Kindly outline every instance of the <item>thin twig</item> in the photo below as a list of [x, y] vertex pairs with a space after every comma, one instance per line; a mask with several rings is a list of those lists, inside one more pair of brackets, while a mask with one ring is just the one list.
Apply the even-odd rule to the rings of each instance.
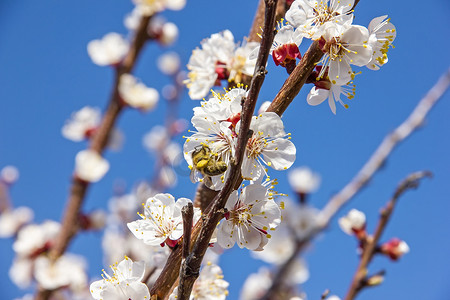
[[[284, 278], [289, 262], [293, 261], [307, 243], [326, 228], [331, 220], [342, 207], [346, 203], [358, 193], [361, 189], [372, 177], [381, 166], [396, 146], [417, 129], [423, 122], [430, 110], [437, 102], [445, 92], [450, 84], [450, 68], [438, 81], [420, 101], [408, 118], [398, 127], [391, 134], [387, 135], [374, 153], [354, 178], [337, 194], [331, 198], [320, 214], [319, 220], [320, 222], [315, 230], [301, 240], [296, 241], [296, 247], [294, 252], [291, 256], [278, 270], [274, 277], [276, 280], [268, 290], [271, 294], [277, 294], [276, 290], [282, 286], [279, 282]], [[270, 299], [264, 297], [261, 299]]]
[[395, 206], [400, 196], [409, 189], [417, 188], [421, 179], [425, 177], [431, 177], [431, 173], [426, 171], [417, 172], [410, 175], [400, 183], [393, 196], [387, 204], [385, 208], [381, 211], [380, 218], [373, 237], [368, 239], [363, 251], [359, 264], [354, 276], [350, 287], [344, 300], [353, 300], [359, 292], [361, 290], [365, 287], [364, 283], [367, 278], [368, 267], [377, 249], [380, 238], [386, 227], [388, 222], [392, 215]]
[[192, 203], [187, 203], [189, 204], [182, 208], [183, 226], [183, 251], [182, 256], [184, 260], [180, 272], [180, 279], [178, 287], [178, 300], [184, 300], [189, 299], [190, 292], [185, 289], [186, 286], [190, 286], [184, 282], [191, 280], [194, 282], [198, 275], [190, 269], [186, 262], [186, 258], [187, 258], [190, 252], [190, 246], [191, 236], [193, 217], [194, 212]]
[[[260, 89], [265, 78], [266, 71], [265, 67], [269, 55], [269, 51], [273, 41], [275, 21], [275, 15], [277, 0], [266, 0], [266, 9], [264, 27], [260, 50], [258, 56], [254, 74], [250, 86], [248, 95], [243, 104], [241, 116], [241, 124], [239, 132], [234, 162], [231, 164], [229, 176], [223, 188], [214, 199], [205, 212], [205, 216], [202, 221], [197, 223], [193, 230], [192, 239], [194, 243], [193, 250], [186, 260], [186, 265], [192, 273], [198, 275], [201, 263], [204, 255], [208, 247], [212, 234], [218, 223], [223, 216], [223, 208], [229, 196], [235, 188], [237, 182], [241, 179], [240, 175], [240, 171], [250, 131], [249, 130], [250, 124]], [[171, 287], [170, 283], [174, 283], [177, 278], [162, 278], [160, 276], [151, 291], [152, 297], [158, 299], [163, 299], [167, 294]], [[165, 276], [170, 275], [170, 271], [174, 266], [179, 265], [179, 261], [171, 261], [169, 260], [162, 272]], [[184, 288], [187, 296], [190, 294], [194, 281], [190, 280], [186, 280]], [[176, 250], [172, 253], [174, 258], [182, 257], [173, 253], [180, 252]], [[199, 233], [198, 240], [195, 236]]]
[[450, 68], [440, 78], [438, 81], [421, 100], [414, 110], [406, 120], [391, 133], [387, 135], [377, 149], [353, 179], [339, 192], [331, 198], [325, 207], [321, 212], [321, 227], [326, 227], [332, 218], [342, 206], [348, 202], [354, 195], [360, 191], [363, 186], [365, 186], [378, 169], [383, 165], [387, 158], [397, 145], [405, 139], [421, 126], [427, 115], [431, 109], [443, 95], [450, 85]]
[[293, 100], [298, 94], [316, 65], [320, 60], [324, 54], [320, 49], [318, 41], [314, 41], [303, 56], [300, 61], [287, 79], [274, 99], [267, 110], [269, 112], [274, 112], [281, 116]]
[[[130, 72], [133, 68], [137, 58], [145, 43], [148, 39], [147, 28], [151, 17], [143, 17], [137, 30], [129, 51], [121, 64], [116, 68], [115, 81], [111, 97], [108, 106], [98, 129], [93, 137], [90, 145], [90, 149], [102, 155], [105, 148], [113, 128], [121, 112], [123, 107], [120, 103], [118, 88], [119, 79], [122, 74]], [[67, 205], [63, 216], [61, 230], [55, 242], [55, 246], [50, 251], [49, 256], [54, 260], [61, 256], [66, 250], [70, 242], [78, 230], [78, 216], [90, 184], [74, 176]], [[35, 300], [48, 299], [52, 292], [40, 289], [36, 295]]]

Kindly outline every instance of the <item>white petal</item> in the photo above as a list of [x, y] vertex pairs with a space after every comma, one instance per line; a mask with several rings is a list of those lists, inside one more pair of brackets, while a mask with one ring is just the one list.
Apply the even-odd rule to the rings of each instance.
[[314, 86], [309, 93], [307, 97], [307, 103], [314, 106], [321, 104], [324, 100], [328, 98], [330, 91], [325, 89], [320, 89]]
[[281, 170], [289, 168], [294, 162], [296, 157], [296, 149], [294, 144], [290, 141], [282, 138], [277, 138], [273, 142], [269, 142], [268, 146], [264, 149], [263, 154], [264, 159], [270, 166], [276, 170]]

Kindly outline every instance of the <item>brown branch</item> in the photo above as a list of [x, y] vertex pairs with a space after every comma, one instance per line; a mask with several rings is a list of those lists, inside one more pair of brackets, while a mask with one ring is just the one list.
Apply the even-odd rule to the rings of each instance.
[[[288, 267], [289, 262], [293, 261], [297, 255], [301, 252], [302, 248], [297, 245], [301, 244], [305, 244], [326, 228], [333, 217], [342, 207], [346, 203], [357, 194], [360, 190], [372, 177], [375, 173], [382, 165], [386, 159], [397, 145], [415, 131], [424, 120], [430, 110], [437, 102], [445, 92], [450, 84], [450, 68], [429, 91], [425, 97], [423, 97], [414, 110], [406, 120], [390, 134], [386, 136], [381, 144], [354, 178], [337, 194], [331, 198], [320, 214], [319, 223], [316, 229], [303, 239], [297, 241], [296, 251], [291, 256], [278, 270], [275, 276], [277, 282], [271, 286], [268, 291], [272, 294], [277, 294], [277, 289], [281, 287], [278, 278], [282, 279]], [[265, 296], [261, 299], [266, 299]]]
[[[258, 56], [254, 74], [247, 97], [244, 101], [241, 116], [241, 122], [234, 161], [231, 163], [229, 176], [222, 189], [209, 206], [202, 221], [197, 223], [193, 230], [192, 240], [194, 244], [192, 252], [186, 259], [186, 265], [195, 278], [198, 276], [201, 263], [204, 255], [208, 247], [212, 235], [217, 224], [223, 216], [223, 208], [229, 196], [234, 190], [237, 182], [241, 179], [240, 174], [241, 166], [245, 152], [246, 144], [251, 133], [249, 129], [251, 121], [260, 89], [264, 81], [266, 72], [265, 66], [269, 55], [269, 51], [273, 41], [274, 33], [276, 4], [277, 0], [266, 0], [266, 8], [264, 28], [264, 33], [262, 37], [260, 50]], [[153, 299], [164, 299], [171, 287], [170, 282], [174, 283], [177, 278], [160, 278], [174, 273], [169, 270], [180, 264], [179, 260], [175, 261], [169, 258], [168, 262], [162, 271], [164, 275], [160, 276], [151, 291]], [[190, 294], [194, 281], [186, 281], [184, 288]], [[180, 259], [182, 255], [173, 253], [181, 251], [176, 250], [172, 253], [174, 259]], [[194, 236], [199, 233], [198, 239]]]
[[324, 54], [320, 49], [318, 41], [314, 41], [306, 52], [303, 56], [300, 61], [287, 79], [267, 110], [269, 112], [274, 112], [281, 116], [293, 100], [298, 94], [301, 89], [305, 83], [307, 79], [314, 69], [316, 65], [320, 60]]
[[327, 226], [331, 219], [344, 204], [345, 204], [361, 190], [368, 182], [379, 168], [383, 165], [387, 158], [397, 145], [410, 135], [422, 125], [427, 115], [431, 109], [443, 95], [450, 85], [450, 69], [448, 69], [422, 99], [406, 120], [391, 133], [386, 136], [373, 154], [357, 174], [342, 190], [332, 197], [321, 212], [321, 227], [323, 228]]
[[366, 243], [357, 269], [354, 276], [350, 287], [344, 300], [353, 300], [360, 291], [366, 286], [367, 278], [368, 266], [377, 250], [379, 240], [387, 225], [387, 224], [391, 217], [395, 206], [400, 196], [404, 194], [409, 189], [413, 189], [417, 188], [421, 179], [425, 177], [431, 177], [431, 173], [426, 171], [417, 172], [410, 175], [400, 183], [393, 196], [381, 212], [379, 222], [372, 238], [368, 238], [367, 243]]
[[190, 251], [190, 242], [192, 229], [193, 217], [194, 214], [193, 207], [192, 203], [187, 203], [189, 204], [182, 208], [183, 228], [183, 258], [185, 258], [189, 255]]
[[[90, 149], [102, 154], [106, 146], [110, 134], [123, 108], [120, 103], [118, 88], [119, 79], [122, 74], [130, 72], [134, 66], [138, 56], [142, 49], [145, 43], [148, 39], [147, 28], [151, 17], [143, 17], [137, 30], [129, 51], [123, 61], [116, 70], [114, 88], [108, 106], [98, 129], [93, 137], [90, 145]], [[90, 184], [79, 179], [74, 176], [67, 205], [62, 220], [62, 225], [60, 233], [55, 242], [55, 246], [51, 249], [49, 255], [54, 261], [65, 252], [70, 242], [78, 230], [78, 216], [84, 200], [87, 191]], [[49, 299], [51, 292], [41, 289], [36, 295], [35, 299]]]
[[261, 33], [261, 29], [264, 23], [265, 5], [264, 0], [260, 0], [257, 8], [249, 34], [248, 39], [249, 42], [259, 42], [260, 40], [259, 34]]
[[183, 207], [182, 211], [183, 221], [183, 252], [182, 256], [184, 260], [184, 262], [180, 271], [180, 279], [178, 287], [178, 300], [184, 300], [189, 299], [190, 294], [190, 290], [185, 289], [188, 286], [192, 286], [198, 275], [190, 269], [186, 262], [186, 258], [187, 258], [190, 252], [190, 245], [193, 216], [193, 206], [190, 202], [187, 206]]

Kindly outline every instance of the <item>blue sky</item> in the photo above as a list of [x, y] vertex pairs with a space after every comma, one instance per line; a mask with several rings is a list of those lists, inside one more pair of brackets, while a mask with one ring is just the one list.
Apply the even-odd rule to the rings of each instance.
[[[105, 107], [112, 83], [112, 70], [92, 64], [86, 50], [86, 43], [112, 31], [126, 34], [122, 17], [132, 9], [131, 1], [113, 1], [1, 0], [0, 5], [0, 96], [2, 103], [0, 114], [0, 167], [11, 164], [19, 168], [22, 177], [10, 193], [15, 205], [26, 205], [34, 209], [37, 223], [47, 219], [59, 220], [67, 197], [75, 154], [87, 145], [66, 140], [60, 134], [61, 127], [72, 112], [86, 105]], [[394, 48], [389, 53], [389, 63], [377, 72], [364, 69], [356, 81], [357, 91], [355, 99], [347, 101], [349, 110], [339, 106], [335, 117], [326, 104], [310, 107], [305, 100], [310, 87], [304, 87], [283, 117], [285, 126], [297, 148], [296, 166], [307, 165], [322, 175], [322, 187], [311, 198], [311, 204], [321, 208], [332, 195], [345, 185], [364, 163], [384, 137], [407, 117], [418, 101], [449, 66], [450, 3], [446, 0], [416, 1], [362, 1], [356, 9], [354, 23], [367, 26], [372, 18], [388, 14], [398, 33]], [[450, 295], [447, 279], [450, 275], [450, 219], [448, 215], [450, 208], [450, 149], [449, 128], [450, 96], [448, 92], [430, 114], [423, 127], [395, 150], [384, 167], [371, 182], [339, 215], [354, 207], [367, 213], [369, 230], [373, 230], [378, 217], [378, 210], [389, 198], [399, 181], [411, 172], [426, 169], [434, 173], [433, 180], [425, 180], [417, 191], [408, 192], [401, 200], [382, 240], [395, 236], [406, 240], [412, 251], [395, 264], [381, 257], [375, 259], [370, 271], [386, 269], [387, 275], [384, 285], [363, 292], [360, 299], [444, 299]], [[126, 142], [121, 153], [107, 152], [105, 157], [111, 162], [111, 169], [103, 180], [89, 189], [85, 209], [105, 208], [116, 179], [124, 180], [130, 188], [138, 180], [149, 177], [153, 169], [153, 160], [142, 147], [141, 139], [154, 125], [162, 124], [167, 107], [162, 101], [156, 112], [145, 114], [128, 110], [119, 118], [118, 127], [126, 134]], [[180, 37], [172, 49], [179, 52], [184, 63], [203, 38], [228, 28], [239, 41], [248, 33], [257, 1], [188, 1], [186, 8], [179, 12], [165, 12], [163, 16], [179, 25]], [[334, 220], [331, 227], [315, 241], [306, 254], [312, 278], [303, 286], [310, 299], [318, 299], [325, 289], [344, 297], [358, 262], [355, 252], [356, 241], [341, 232]], [[236, 299], [244, 278], [262, 264], [250, 258], [247, 251], [236, 248], [226, 253], [222, 259], [225, 277], [231, 284], [229, 299]], [[158, 89], [170, 80], [155, 70], [156, 58], [166, 50], [155, 44], [145, 48], [135, 73], [147, 84]], [[100, 233], [89, 233], [76, 238], [71, 247], [71, 252], [88, 254], [91, 275], [99, 275], [101, 267]], [[5, 300], [25, 294], [11, 283], [7, 274], [13, 255], [10, 240], [0, 240], [0, 287]], [[272, 100], [287, 75], [269, 60], [268, 74], [258, 101]], [[195, 187], [185, 176], [176, 188], [169, 191], [177, 197], [192, 197]], [[181, 116], [189, 120], [192, 108], [199, 102], [191, 101], [185, 93], [182, 102]], [[290, 194], [284, 173], [277, 173], [280, 191]]]

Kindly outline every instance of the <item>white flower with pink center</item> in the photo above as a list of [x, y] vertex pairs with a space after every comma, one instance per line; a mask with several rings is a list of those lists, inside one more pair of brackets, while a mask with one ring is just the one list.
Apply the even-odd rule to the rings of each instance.
[[[285, 134], [283, 122], [280, 117], [274, 112], [265, 112], [257, 116], [253, 116], [250, 128], [253, 132], [253, 134], [248, 141], [244, 158], [242, 165], [242, 175], [244, 179], [253, 180], [260, 178], [263, 173], [267, 173], [264, 165], [270, 166], [276, 170], [283, 170], [287, 169], [294, 163], [296, 156], [296, 150], [295, 146], [290, 140], [289, 134]], [[236, 127], [236, 132], [238, 132], [240, 121]]]
[[340, 228], [346, 233], [350, 235], [353, 235], [358, 232], [365, 229], [366, 225], [366, 217], [364, 213], [358, 210], [354, 209], [351, 209], [346, 216], [340, 218], [338, 221]]
[[62, 129], [62, 135], [66, 138], [73, 141], [78, 142], [83, 140], [91, 136], [95, 131], [100, 123], [101, 117], [101, 112], [99, 108], [86, 106], [76, 112], [72, 113], [71, 118], [68, 120], [66, 122]]
[[295, 61], [298, 57], [300, 59], [301, 57], [299, 49], [299, 45], [301, 44], [303, 38], [299, 30], [295, 30], [291, 25], [283, 25], [278, 31], [274, 38], [273, 44], [270, 50], [270, 54], [271, 54], [276, 65], [286, 66], [288, 64]]
[[120, 263], [110, 266], [114, 274], [110, 275], [104, 270], [102, 275], [103, 279], [93, 282], [90, 286], [90, 291], [94, 299], [103, 300], [101, 299], [116, 300], [130, 299], [137, 300], [141, 300], [150, 299], [150, 295], [147, 285], [141, 282], [145, 273], [145, 264], [143, 261], [133, 262], [130, 258], [126, 257]]
[[274, 201], [270, 190], [259, 184], [251, 184], [244, 188], [239, 196], [236, 190], [230, 196], [225, 206], [227, 210], [224, 220], [218, 225], [217, 241], [220, 246], [224, 248], [232, 248], [236, 242], [240, 248], [259, 251], [267, 244], [268, 240], [271, 236], [269, 232], [275, 229], [281, 222], [281, 212], [279, 207]]
[[[144, 206], [144, 214], [138, 214], [142, 219], [128, 223], [127, 225], [130, 230], [135, 236], [146, 244], [155, 246], [165, 243], [170, 246], [174, 246], [183, 234], [183, 223], [181, 209], [192, 201], [186, 198], [180, 198], [175, 203], [175, 198], [169, 194], [158, 194], [153, 197], [149, 198]], [[200, 217], [201, 213], [199, 208], [194, 208], [194, 225]]]

